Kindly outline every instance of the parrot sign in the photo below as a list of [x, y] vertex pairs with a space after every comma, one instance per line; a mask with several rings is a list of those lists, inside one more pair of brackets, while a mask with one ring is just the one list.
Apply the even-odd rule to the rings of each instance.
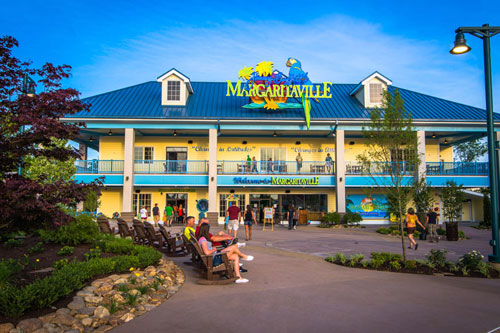
[[[331, 82], [326, 82], [314, 85], [308, 77], [307, 73], [302, 70], [301, 63], [297, 59], [289, 58], [285, 65], [290, 68], [288, 76], [277, 70], [273, 70], [273, 63], [269, 61], [261, 61], [255, 68], [251, 67], [245, 67], [239, 71], [239, 78], [244, 81], [239, 81], [234, 84], [229, 80], [227, 82], [227, 96], [249, 97], [252, 102], [243, 106], [243, 108], [254, 109], [264, 108], [272, 110], [283, 109], [294, 109], [303, 108], [307, 127], [309, 130], [310, 124], [311, 99], [318, 103], [318, 98], [331, 98], [331, 93], [330, 88]], [[295, 99], [296, 103], [286, 103], [289, 98]]]

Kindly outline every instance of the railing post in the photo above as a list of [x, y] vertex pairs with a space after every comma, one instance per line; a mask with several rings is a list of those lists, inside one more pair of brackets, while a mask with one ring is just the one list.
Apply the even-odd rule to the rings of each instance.
[[111, 158], [110, 165], [111, 163], [110, 168], [110, 173], [113, 173], [113, 161]]

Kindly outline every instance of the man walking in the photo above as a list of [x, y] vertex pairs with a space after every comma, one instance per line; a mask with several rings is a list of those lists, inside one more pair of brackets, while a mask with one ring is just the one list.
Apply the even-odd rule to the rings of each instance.
[[296, 161], [298, 174], [299, 172], [300, 174], [301, 170], [303, 161], [302, 155], [301, 157], [300, 151], [296, 157]]
[[434, 242], [434, 238], [436, 242], [439, 242], [439, 237], [437, 233], [437, 229], [439, 218], [437, 213], [435, 212], [439, 209], [436, 207], [434, 211], [430, 208], [429, 211], [427, 215], [426, 225], [424, 226], [429, 229], [428, 230], [430, 235], [430, 242]]
[[159, 208], [157, 203], [155, 203], [155, 206], [153, 208], [153, 215], [155, 227], [158, 227], [158, 223], [160, 219], [160, 213]]
[[167, 222], [166, 222], [168, 227], [170, 227], [172, 223], [173, 215], [174, 210], [173, 209], [171, 205], [172, 204], [168, 204], [166, 208], [165, 209], [165, 213], [167, 218]]
[[228, 218], [228, 227], [229, 233], [232, 237], [236, 238], [237, 236], [237, 232], [239, 227], [239, 223], [241, 219], [241, 212], [235, 201], [231, 202], [231, 206], [227, 209], [226, 214], [226, 218]]

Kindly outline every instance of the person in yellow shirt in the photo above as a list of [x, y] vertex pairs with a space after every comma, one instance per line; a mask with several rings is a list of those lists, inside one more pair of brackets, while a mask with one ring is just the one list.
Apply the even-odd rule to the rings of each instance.
[[194, 226], [195, 222], [195, 218], [193, 216], [189, 216], [186, 220], [186, 226], [184, 230], [184, 234], [187, 239], [190, 240], [191, 240], [191, 233], [190, 233], [191, 231], [194, 236], [195, 232]]
[[409, 208], [406, 217], [406, 224], [408, 236], [410, 243], [409, 249], [413, 249], [412, 245], [414, 245], [414, 249], [416, 250], [418, 249], [418, 245], [415, 240], [413, 236], [414, 233], [416, 229], [416, 223], [418, 223], [424, 230], [426, 229], [420, 222], [417, 215], [416, 216], [415, 211], [413, 208]]

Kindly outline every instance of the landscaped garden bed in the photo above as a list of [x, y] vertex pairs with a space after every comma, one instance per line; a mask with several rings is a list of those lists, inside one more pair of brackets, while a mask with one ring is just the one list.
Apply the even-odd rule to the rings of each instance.
[[[391, 225], [388, 227], [381, 227], [376, 230], [377, 233], [384, 235], [396, 236], [400, 236], [400, 233], [399, 226], [395, 225]], [[470, 239], [471, 237], [467, 235], [462, 230], [458, 230], [458, 235], [459, 239]], [[438, 228], [437, 230], [437, 234], [441, 237], [445, 236], [446, 234], [446, 230], [442, 228]], [[417, 229], [414, 233], [414, 237], [418, 238], [419, 237], [421, 232]], [[407, 232], [403, 230], [404, 236], [407, 236]]]
[[435, 250], [431, 250], [424, 260], [408, 260], [404, 262], [401, 255], [384, 252], [372, 252], [369, 260], [365, 259], [363, 254], [358, 254], [347, 257], [343, 253], [338, 253], [334, 256], [327, 257], [325, 260], [332, 263], [348, 267], [370, 269], [375, 270], [419, 274], [443, 274], [453, 276], [461, 276], [491, 278], [500, 278], [500, 271], [488, 263], [483, 262], [484, 257], [477, 251], [471, 251], [460, 258], [458, 262], [451, 262], [446, 260], [447, 251]]
[[90, 216], [80, 215], [73, 222], [51, 231], [41, 231], [27, 236], [21, 233], [5, 235], [0, 250], [2, 257], [0, 264], [0, 324], [0, 333], [16, 325], [26, 331], [32, 331], [34, 327], [47, 329], [54, 332], [72, 329], [91, 331], [99, 328], [108, 329], [127, 321], [155, 307], [177, 290], [184, 281], [184, 277], [180, 269], [171, 262], [161, 259], [162, 254], [150, 247], [133, 244], [132, 240], [99, 234], [97, 225]]

